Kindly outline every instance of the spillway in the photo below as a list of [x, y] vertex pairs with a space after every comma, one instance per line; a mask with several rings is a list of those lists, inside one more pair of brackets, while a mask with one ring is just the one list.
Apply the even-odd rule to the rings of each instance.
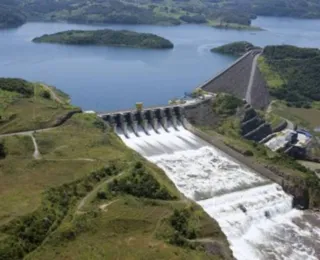
[[320, 259], [320, 216], [314, 213], [300, 211], [292, 208], [292, 197], [284, 192], [280, 185], [273, 183], [247, 168], [185, 129], [181, 123], [174, 125], [169, 122], [165, 130], [159, 123], [156, 130], [148, 124], [148, 134], [139, 126], [137, 135], [129, 129], [126, 137], [120, 127], [116, 129], [117, 133], [127, 145], [164, 170], [169, 178], [173, 181], [179, 191], [189, 198], [197, 202], [212, 217], [217, 220], [222, 230], [227, 237], [235, 258], [239, 260], [300, 260], [304, 259], [315, 260]]

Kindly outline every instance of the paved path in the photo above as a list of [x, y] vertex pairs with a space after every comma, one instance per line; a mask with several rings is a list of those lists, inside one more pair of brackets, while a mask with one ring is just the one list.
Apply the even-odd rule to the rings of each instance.
[[252, 91], [254, 79], [257, 68], [257, 63], [259, 56], [260, 58], [261, 53], [257, 53], [255, 57], [252, 64], [251, 72], [248, 85], [246, 94], [246, 98], [245, 98], [248, 103], [251, 104]]

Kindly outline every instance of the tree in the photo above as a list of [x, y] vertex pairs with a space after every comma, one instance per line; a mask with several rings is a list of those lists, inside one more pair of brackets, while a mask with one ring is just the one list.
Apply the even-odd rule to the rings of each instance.
[[0, 141], [0, 159], [2, 159], [6, 157], [6, 151], [4, 143], [4, 141]]

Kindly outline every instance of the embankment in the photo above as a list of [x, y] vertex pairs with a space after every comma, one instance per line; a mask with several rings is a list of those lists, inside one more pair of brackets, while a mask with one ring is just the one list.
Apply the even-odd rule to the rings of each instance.
[[260, 109], [267, 107], [270, 101], [270, 97], [268, 92], [267, 85], [258, 67], [254, 70], [252, 70], [253, 63], [255, 58], [262, 50], [253, 50], [248, 52], [237, 60], [229, 67], [217, 75], [213, 78], [199, 87], [208, 92], [215, 93], [225, 92], [235, 96], [241, 99], [245, 99], [247, 94], [248, 87], [252, 71], [254, 73], [253, 77], [253, 81], [251, 91], [251, 97], [250, 101], [251, 105], [255, 108]]

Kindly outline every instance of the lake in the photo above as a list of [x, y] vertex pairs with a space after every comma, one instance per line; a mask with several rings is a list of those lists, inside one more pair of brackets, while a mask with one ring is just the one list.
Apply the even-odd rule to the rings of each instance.
[[[233, 62], [235, 58], [209, 52], [212, 47], [235, 41], [246, 40], [256, 45], [263, 46], [273, 44], [292, 44], [300, 46], [315, 47], [320, 47], [320, 20], [306, 20], [286, 18], [272, 18], [260, 17], [252, 24], [265, 28], [267, 31], [251, 32], [217, 29], [202, 25], [185, 25], [168, 27], [164, 26], [130, 25], [105, 25], [95, 26], [59, 23], [28, 23], [16, 29], [0, 30], [0, 77], [18, 77], [33, 81], [40, 81], [57, 87], [71, 95], [72, 103], [88, 110], [104, 111], [130, 108], [137, 102], [143, 102], [146, 106], [153, 105], [167, 104], [169, 99], [182, 96], [213, 76]], [[90, 46], [72, 46], [49, 44], [36, 44], [31, 41], [34, 37], [65, 30], [76, 29], [102, 29], [100, 28], [123, 29], [153, 33], [164, 37], [172, 41], [175, 46], [173, 50], [146, 50], [114, 47]]]

